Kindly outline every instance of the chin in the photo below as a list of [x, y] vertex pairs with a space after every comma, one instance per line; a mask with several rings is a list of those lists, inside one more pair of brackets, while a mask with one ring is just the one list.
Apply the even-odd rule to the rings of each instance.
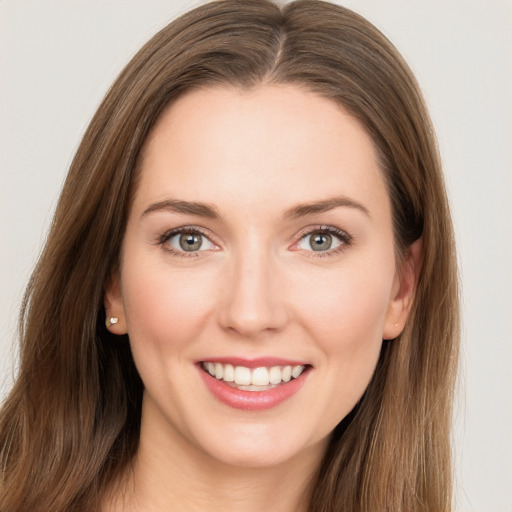
[[253, 424], [252, 428], [241, 426], [228, 434], [212, 438], [213, 431], [210, 435], [202, 447], [203, 452], [208, 454], [212, 459], [227, 465], [239, 468], [269, 468], [285, 464], [297, 458], [301, 458], [309, 452], [318, 453], [318, 444], [327, 444], [328, 437], [314, 443], [310, 443], [305, 435], [301, 436], [295, 431], [291, 438], [289, 429], [279, 432], [279, 427], [272, 427], [260, 425], [255, 429]]

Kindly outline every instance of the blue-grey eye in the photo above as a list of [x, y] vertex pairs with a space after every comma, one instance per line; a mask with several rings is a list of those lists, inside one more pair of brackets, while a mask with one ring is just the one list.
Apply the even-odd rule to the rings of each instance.
[[185, 252], [196, 252], [211, 249], [213, 245], [206, 237], [199, 233], [193, 232], [183, 232], [170, 237], [168, 243], [174, 250]]
[[309, 234], [302, 237], [298, 244], [298, 248], [305, 250], [310, 250], [318, 252], [331, 250], [337, 248], [342, 244], [342, 240], [336, 236], [326, 232], [322, 231], [318, 231]]

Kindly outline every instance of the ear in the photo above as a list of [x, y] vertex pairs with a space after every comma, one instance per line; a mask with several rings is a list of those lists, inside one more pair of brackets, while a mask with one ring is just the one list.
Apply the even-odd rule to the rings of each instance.
[[119, 271], [114, 271], [106, 285], [104, 300], [104, 303], [106, 315], [106, 326], [109, 331], [114, 334], [121, 335], [127, 333], [125, 310], [120, 281]]
[[411, 310], [414, 298], [417, 282], [421, 269], [423, 252], [422, 247], [422, 239], [420, 238], [413, 243], [407, 250], [401, 268], [397, 270], [384, 325], [382, 336], [384, 340], [390, 340], [394, 339], [400, 335]]

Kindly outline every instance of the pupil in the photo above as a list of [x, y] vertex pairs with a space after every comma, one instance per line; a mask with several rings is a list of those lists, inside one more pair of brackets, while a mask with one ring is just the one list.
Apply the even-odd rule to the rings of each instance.
[[179, 240], [180, 246], [183, 250], [189, 252], [199, 250], [202, 244], [202, 239], [200, 235], [188, 234], [181, 235]]
[[332, 239], [331, 235], [323, 233], [320, 233], [312, 235], [312, 241], [311, 246], [314, 251], [320, 251], [327, 250], [331, 247]]

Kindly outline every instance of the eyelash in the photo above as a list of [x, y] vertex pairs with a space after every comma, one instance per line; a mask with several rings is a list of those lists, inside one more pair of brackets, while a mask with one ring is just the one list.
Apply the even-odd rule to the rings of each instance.
[[[341, 242], [338, 247], [324, 251], [304, 250], [304, 252], [308, 253], [308, 257], [319, 258], [332, 256], [341, 252], [353, 243], [353, 237], [347, 232], [333, 226], [323, 225], [317, 225], [306, 228], [299, 233], [297, 241], [292, 246], [296, 246], [306, 237], [316, 233], [334, 235]], [[205, 237], [211, 244], [216, 245], [210, 240], [210, 236], [203, 230], [195, 226], [183, 226], [166, 232], [158, 238], [157, 243], [162, 246], [165, 250], [171, 253], [175, 256], [184, 258], [199, 257], [199, 253], [204, 251], [180, 251], [173, 248], [169, 245], [165, 246], [166, 243], [175, 236], [184, 233]]]
[[169, 245], [165, 246], [166, 243], [175, 236], [183, 233], [202, 236], [208, 240], [214, 245], [216, 245], [210, 240], [210, 236], [206, 232], [199, 228], [194, 226], [185, 226], [176, 228], [166, 232], [158, 238], [158, 244], [162, 246], [164, 250], [165, 250], [171, 253], [175, 256], [183, 258], [198, 257], [200, 256], [199, 252], [205, 252], [203, 251], [180, 251], [175, 249]]
[[298, 241], [293, 244], [297, 246], [303, 238], [316, 233], [323, 234], [327, 233], [327, 234], [335, 236], [341, 243], [338, 247], [324, 251], [315, 251], [311, 250], [305, 251], [309, 257], [318, 258], [330, 257], [338, 254], [342, 252], [353, 243], [353, 237], [345, 231], [330, 225], [318, 225], [314, 226], [309, 226], [299, 233], [298, 237]]

